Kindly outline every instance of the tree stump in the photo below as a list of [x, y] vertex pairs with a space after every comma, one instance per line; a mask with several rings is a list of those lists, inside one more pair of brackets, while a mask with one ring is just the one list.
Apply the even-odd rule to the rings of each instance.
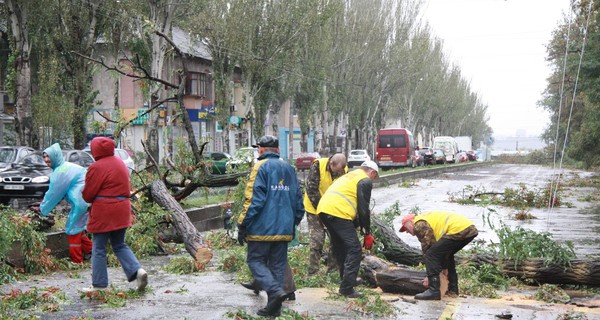
[[170, 214], [169, 219], [173, 224], [177, 232], [183, 240], [187, 252], [199, 263], [205, 264], [211, 260], [213, 255], [211, 249], [205, 244], [201, 235], [191, 222], [181, 206], [170, 194], [162, 180], [156, 180], [152, 183], [151, 190], [151, 194], [154, 201], [162, 207], [168, 210]]

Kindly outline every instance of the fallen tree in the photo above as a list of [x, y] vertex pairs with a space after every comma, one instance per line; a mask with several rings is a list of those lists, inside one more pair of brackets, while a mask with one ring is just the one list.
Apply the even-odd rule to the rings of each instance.
[[[417, 271], [396, 265], [417, 266], [422, 260], [421, 250], [411, 247], [401, 240], [392, 229], [383, 223], [380, 219], [373, 217], [372, 222], [375, 227], [375, 237], [383, 246], [380, 252], [390, 261], [383, 260], [370, 256], [364, 258], [362, 264], [362, 269], [365, 279], [373, 286], [379, 287], [385, 292], [411, 294], [424, 291], [421, 282], [425, 275], [425, 271]], [[474, 255], [455, 255], [457, 264], [472, 264], [478, 267], [484, 264], [491, 264], [500, 266], [502, 274], [507, 277], [514, 277], [525, 281], [537, 283], [585, 285], [590, 286], [600, 286], [600, 260], [573, 259], [566, 265], [548, 263], [542, 258], [531, 258], [516, 262], [511, 259], [500, 259], [496, 256], [488, 254], [476, 254]]]
[[191, 222], [181, 206], [169, 193], [163, 181], [159, 180], [155, 180], [152, 184], [151, 191], [152, 199], [163, 208], [167, 209], [170, 215], [169, 220], [173, 225], [178, 233], [184, 241], [185, 247], [188, 253], [199, 263], [205, 264], [212, 259], [212, 250], [205, 244], [201, 235]]

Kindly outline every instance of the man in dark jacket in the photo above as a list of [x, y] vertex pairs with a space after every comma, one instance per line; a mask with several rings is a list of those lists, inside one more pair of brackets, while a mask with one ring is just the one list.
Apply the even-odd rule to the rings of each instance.
[[147, 274], [131, 250], [125, 242], [125, 235], [127, 228], [131, 226], [130, 182], [128, 169], [122, 160], [114, 155], [115, 145], [113, 140], [105, 137], [98, 137], [91, 140], [91, 152], [96, 161], [88, 169], [82, 194], [84, 200], [92, 205], [88, 223], [88, 231], [93, 233], [92, 264], [92, 287], [83, 291], [92, 291], [106, 289], [109, 284], [106, 255], [106, 245], [110, 241], [112, 249], [119, 261], [129, 282], [136, 280], [138, 290], [144, 290], [147, 284]]
[[294, 230], [304, 216], [304, 210], [301, 192], [294, 168], [286, 162], [280, 160], [278, 142], [276, 137], [267, 135], [257, 139], [257, 145], [259, 154], [258, 161], [253, 167], [246, 187], [244, 209], [238, 220], [238, 239], [241, 244], [248, 242], [247, 255], [247, 263], [254, 277], [262, 289], [267, 292], [268, 300], [266, 307], [259, 310], [257, 315], [264, 316], [278, 316], [281, 312], [281, 306], [287, 294], [283, 289], [284, 273], [287, 263], [287, 252], [288, 244], [294, 237]]

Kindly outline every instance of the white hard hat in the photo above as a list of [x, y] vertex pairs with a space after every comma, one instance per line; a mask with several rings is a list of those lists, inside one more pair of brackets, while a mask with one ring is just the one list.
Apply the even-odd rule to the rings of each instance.
[[369, 161], [365, 161], [365, 162], [361, 164], [361, 167], [367, 167], [371, 169], [376, 171], [379, 175], [379, 170], [378, 166], [374, 161], [370, 160]]

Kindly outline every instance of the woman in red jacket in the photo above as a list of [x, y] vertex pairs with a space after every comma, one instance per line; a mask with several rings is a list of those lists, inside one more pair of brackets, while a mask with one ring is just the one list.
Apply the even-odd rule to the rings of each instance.
[[131, 250], [125, 243], [125, 235], [127, 228], [131, 226], [130, 180], [128, 170], [123, 161], [118, 157], [114, 156], [115, 145], [113, 140], [105, 137], [98, 137], [93, 139], [90, 145], [92, 154], [96, 161], [88, 168], [85, 181], [85, 185], [82, 194], [84, 200], [92, 205], [89, 217], [87, 230], [93, 234], [92, 263], [92, 290], [104, 289], [109, 286], [106, 255], [106, 244], [110, 241], [112, 249], [120, 262], [129, 282], [137, 280], [138, 290], [144, 290], [147, 284], [147, 274]]

